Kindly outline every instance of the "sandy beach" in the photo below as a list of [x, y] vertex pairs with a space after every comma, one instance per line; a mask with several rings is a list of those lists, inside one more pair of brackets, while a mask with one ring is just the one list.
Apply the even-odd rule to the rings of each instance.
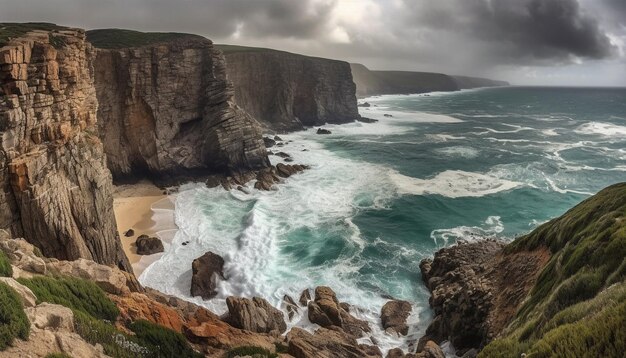
[[[135, 274], [138, 278], [146, 267], [160, 257], [161, 253], [146, 256], [136, 254], [135, 240], [142, 234], [159, 237], [166, 246], [169, 242], [163, 238], [164, 231], [171, 231], [176, 229], [173, 218], [173, 211], [174, 207], [173, 196], [169, 196], [149, 181], [142, 181], [136, 184], [120, 185], [114, 188], [114, 208], [118, 232], [125, 252], [133, 268]], [[131, 228], [135, 233], [128, 237], [124, 234]]]

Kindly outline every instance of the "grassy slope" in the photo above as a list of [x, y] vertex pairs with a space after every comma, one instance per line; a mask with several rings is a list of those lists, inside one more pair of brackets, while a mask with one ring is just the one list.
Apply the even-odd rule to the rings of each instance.
[[68, 28], [49, 23], [34, 23], [0, 23], [0, 47], [4, 46], [12, 39], [17, 38], [31, 31], [36, 30], [52, 31], [56, 31], [63, 30]]
[[543, 246], [547, 246], [553, 254], [551, 259], [540, 275], [528, 298], [519, 310], [516, 318], [509, 326], [504, 336], [488, 345], [481, 353], [481, 357], [501, 357], [518, 356], [525, 351], [531, 357], [573, 357], [586, 356], [621, 357], [626, 347], [626, 182], [607, 188], [583, 202], [560, 217], [541, 226], [530, 234], [515, 241], [506, 248], [506, 253], [510, 254]]
[[87, 31], [87, 35], [88, 41], [92, 43], [95, 47], [107, 49], [114, 49], [145, 46], [158, 43], [168, 42], [180, 39], [199, 39], [206, 40], [204, 37], [192, 34], [168, 32], [167, 33], [157, 32], [141, 32], [132, 30], [118, 29], [99, 29]]

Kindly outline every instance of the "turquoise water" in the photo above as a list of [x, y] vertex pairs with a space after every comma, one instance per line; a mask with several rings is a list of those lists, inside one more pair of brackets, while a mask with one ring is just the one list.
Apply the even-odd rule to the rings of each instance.
[[[424, 331], [431, 316], [427, 290], [422, 286], [418, 267], [420, 260], [461, 238], [468, 240], [497, 236], [507, 241], [558, 215], [601, 188], [626, 179], [626, 89], [517, 88], [513, 87], [428, 95], [384, 96], [366, 99], [373, 107], [360, 109], [362, 115], [380, 120], [375, 124], [357, 123], [339, 126], [324, 126], [334, 133], [327, 136], [316, 135], [314, 130], [283, 136], [288, 143], [280, 149], [292, 155], [296, 162], [311, 165], [311, 170], [291, 178], [271, 192], [229, 192], [191, 184], [177, 195], [175, 215], [179, 230], [163, 256], [146, 270], [139, 279], [146, 285], [197, 302], [221, 313], [225, 296], [262, 296], [279, 307], [284, 293], [297, 298], [302, 290], [322, 284], [331, 286], [342, 300], [359, 307], [355, 314], [376, 326], [379, 310], [389, 296], [405, 299], [414, 303], [411, 337], [417, 337]], [[188, 297], [191, 261], [208, 250], [224, 255], [228, 280], [220, 283], [218, 298], [208, 301]], [[376, 327], [373, 335], [386, 349], [406, 344], [405, 339], [389, 336]], [[312, 328], [304, 312], [289, 324]], [[274, 164], [283, 160], [270, 156]]]

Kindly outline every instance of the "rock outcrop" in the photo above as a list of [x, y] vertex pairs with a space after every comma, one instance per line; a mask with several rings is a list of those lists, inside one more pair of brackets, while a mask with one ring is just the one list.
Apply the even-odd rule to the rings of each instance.
[[356, 85], [356, 92], [358, 96], [366, 96], [386, 94], [405, 94], [422, 93], [438, 91], [442, 91], [446, 92], [472, 88], [485, 87], [508, 86], [508, 82], [487, 79], [463, 76], [454, 76], [438, 73], [403, 71], [377, 71], [371, 70], [361, 64], [355, 64], [350, 64], [353, 78]]
[[408, 329], [407, 320], [412, 310], [412, 305], [407, 301], [397, 300], [393, 300], [386, 303], [381, 310], [381, 322], [384, 329], [389, 332], [395, 332], [402, 335], [408, 335]]
[[226, 303], [229, 311], [227, 321], [234, 327], [257, 333], [269, 333], [274, 332], [281, 333], [285, 332], [286, 328], [283, 312], [275, 308], [268, 302], [264, 299], [257, 297], [251, 299], [235, 297], [231, 296], [226, 299]]
[[61, 28], [49, 31], [32, 31], [10, 41], [0, 51], [0, 228], [6, 228], [16, 235], [25, 237], [34, 244], [47, 256], [70, 260], [84, 258], [130, 271], [130, 266], [118, 239], [113, 209], [111, 175], [106, 166], [103, 146], [97, 135], [96, 111], [97, 105], [93, 68], [94, 50], [86, 40], [84, 30]]
[[228, 78], [234, 83], [236, 103], [267, 127], [276, 131], [284, 131], [299, 130], [306, 126], [315, 126], [327, 123], [342, 123], [351, 122], [359, 118], [355, 93], [355, 88], [349, 64], [342, 61], [311, 57], [275, 50], [223, 45], [217, 47], [223, 51], [226, 58]]
[[359, 345], [354, 337], [340, 330], [335, 330], [323, 328], [318, 329], [313, 335], [302, 329], [295, 327], [287, 334], [288, 348], [288, 353], [296, 358], [334, 358], [338, 357], [347, 358], [369, 358], [380, 357], [383, 355], [377, 354], [371, 355], [364, 348]]
[[[253, 118], [235, 104], [233, 98], [234, 91], [231, 82], [227, 79], [224, 58], [209, 40], [198, 36], [182, 35], [176, 38], [166, 37], [160, 42], [158, 34], [135, 33], [133, 38], [155, 39], [152, 43], [141, 41], [140, 46], [130, 47], [121, 39], [117, 48], [106, 42], [107, 48], [98, 48], [95, 66], [99, 131], [107, 155], [108, 165], [115, 179], [121, 180], [145, 177], [166, 182], [179, 181], [215, 173], [244, 172], [265, 167], [269, 164], [260, 129]], [[125, 36], [124, 30], [96, 30], [88, 33], [91, 39], [105, 32]], [[101, 42], [94, 40], [95, 46], [102, 46]]]
[[155, 237], [150, 237], [146, 235], [140, 235], [137, 239], [135, 243], [138, 256], [139, 255], [150, 255], [155, 253], [159, 253], [164, 251], [164, 247], [162, 242], [159, 238]]
[[438, 251], [433, 260], [423, 260], [420, 265], [423, 279], [432, 294], [429, 301], [435, 312], [435, 318], [426, 330], [426, 337], [438, 343], [448, 339], [460, 354], [473, 349], [479, 349], [498, 335], [501, 331], [513, 318], [519, 306], [532, 287], [537, 277], [551, 255], [545, 250], [536, 250], [507, 256], [503, 251], [505, 245], [501, 242], [493, 240], [484, 240], [472, 243], [461, 243]]
[[328, 287], [320, 286], [315, 289], [315, 300], [308, 302], [308, 317], [311, 322], [326, 328], [330, 328], [335, 327], [354, 337], [358, 338], [363, 337], [365, 333], [370, 332], [370, 328], [367, 322], [358, 319], [352, 316], [346, 309], [346, 305], [339, 302], [333, 290]]
[[205, 299], [209, 299], [213, 297], [217, 294], [216, 289], [218, 279], [225, 279], [224, 272], [223, 274], [224, 261], [222, 257], [209, 251], [202, 256], [195, 259], [192, 263], [192, 278], [190, 292], [192, 296], [199, 296]]

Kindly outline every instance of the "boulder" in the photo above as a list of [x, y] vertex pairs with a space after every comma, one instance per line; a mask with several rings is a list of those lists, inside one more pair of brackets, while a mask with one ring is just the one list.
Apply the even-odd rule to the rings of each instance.
[[11, 264], [20, 269], [31, 273], [42, 274], [46, 274], [47, 270], [46, 263], [41, 256], [40, 250], [23, 239], [12, 239], [10, 235], [4, 230], [0, 230], [0, 248], [7, 256], [11, 262]]
[[125, 238], [126, 237], [131, 237], [135, 235], [135, 233], [133, 229], [130, 229], [128, 230], [124, 233]]
[[287, 327], [284, 318], [283, 312], [277, 309], [264, 299], [257, 297], [251, 299], [235, 297], [231, 296], [226, 299], [226, 303], [229, 311], [227, 321], [234, 327], [257, 333], [265, 333], [276, 332], [281, 333], [285, 332]]
[[362, 107], [367, 108], [371, 106], [371, 104], [367, 102], [362, 103], [358, 104], [358, 107]]
[[299, 300], [300, 305], [305, 307], [309, 304], [307, 303], [312, 300], [311, 296], [310, 291], [309, 289], [304, 289], [301, 294]]
[[66, 307], [60, 305], [44, 302], [34, 307], [26, 308], [25, 312], [32, 326], [41, 329], [64, 330], [73, 332], [74, 328], [74, 316], [72, 310]]
[[268, 137], [263, 137], [263, 140], [266, 148], [270, 148], [276, 145], [276, 140]]
[[347, 358], [367, 358], [380, 357], [380, 355], [372, 355], [361, 348], [354, 337], [340, 330], [335, 330], [323, 328], [318, 329], [313, 335], [302, 329], [295, 327], [287, 334], [288, 349], [288, 353], [296, 358], [334, 358], [338, 357]]
[[274, 154], [282, 158], [290, 158], [291, 156], [287, 153], [280, 151], [282, 152], [278, 152]]
[[284, 295], [283, 300], [283, 305], [287, 312], [289, 320], [291, 321], [295, 315], [299, 313], [299, 309], [297, 305], [291, 296], [287, 295]]
[[0, 277], [0, 282], [5, 284], [12, 288], [17, 292], [20, 297], [24, 307], [27, 308], [36, 306], [36, 297], [32, 291], [27, 287], [21, 284], [13, 278], [4, 277]]
[[357, 120], [357, 121], [365, 123], [374, 123], [378, 122], [378, 120], [370, 118], [364, 117], [359, 117]]
[[155, 237], [150, 237], [147, 235], [142, 235], [138, 237], [135, 243], [138, 255], [150, 255], [155, 253], [159, 253], [164, 251], [164, 247], [162, 242], [159, 238]]
[[283, 139], [277, 135], [272, 138], [276, 141], [283, 141]]
[[381, 320], [383, 328], [388, 332], [392, 331], [402, 335], [407, 335], [408, 331], [407, 319], [412, 309], [411, 305], [408, 301], [393, 300], [386, 303], [381, 310]]
[[362, 337], [366, 332], [370, 332], [370, 328], [367, 322], [355, 318], [339, 303], [333, 290], [325, 286], [320, 286], [315, 289], [315, 300], [308, 303], [308, 317], [311, 322], [327, 328], [335, 326], [341, 329], [345, 332], [355, 337]]
[[99, 264], [87, 259], [79, 259], [74, 261], [52, 261], [47, 264], [48, 270], [58, 274], [82, 278], [94, 282], [106, 292], [117, 295], [130, 293], [131, 288], [136, 291], [138, 286], [135, 281], [134, 276], [126, 274], [119, 269]]
[[192, 264], [192, 278], [190, 291], [192, 296], [200, 296], [204, 299], [209, 299], [213, 297], [218, 293], [215, 290], [218, 278], [225, 280], [224, 272], [223, 274], [224, 261], [222, 257], [214, 253], [209, 251], [202, 256], [194, 260]]
[[329, 130], [321, 128], [319, 128], [316, 133], [316, 134], [321, 135], [325, 135], [333, 133]]

